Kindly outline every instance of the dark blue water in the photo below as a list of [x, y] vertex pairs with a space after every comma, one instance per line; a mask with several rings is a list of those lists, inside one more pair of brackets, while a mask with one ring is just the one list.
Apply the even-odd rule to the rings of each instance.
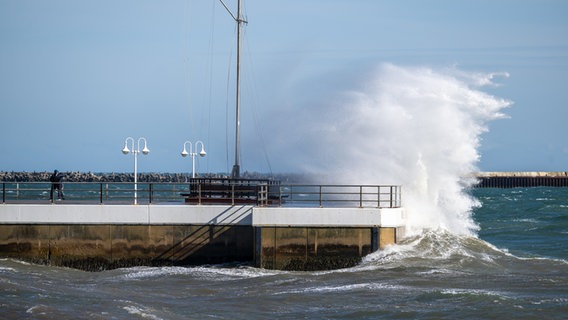
[[471, 214], [481, 228], [477, 237], [459, 236], [441, 230], [429, 231], [367, 257], [361, 265], [349, 269], [321, 272], [289, 272], [264, 270], [244, 266], [174, 267], [155, 268], [141, 267], [91, 273], [70, 269], [33, 265], [11, 260], [0, 260], [0, 318], [11, 319], [255, 319], [279, 318], [288, 319], [566, 319], [568, 311], [568, 188], [530, 188], [526, 189], [479, 189], [472, 191], [483, 205]]
[[530, 257], [546, 257], [568, 260], [568, 188], [556, 188], [537, 187], [533, 188], [496, 189], [476, 189], [473, 194], [482, 202], [483, 206], [475, 210], [474, 217], [481, 227], [479, 237], [498, 247], [503, 248], [516, 255]]

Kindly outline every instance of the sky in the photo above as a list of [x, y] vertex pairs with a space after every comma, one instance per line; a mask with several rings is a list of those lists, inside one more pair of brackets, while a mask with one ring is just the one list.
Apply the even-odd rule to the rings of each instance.
[[[184, 141], [202, 141], [208, 156], [195, 159], [198, 172], [229, 172], [234, 160], [234, 95], [236, 29], [234, 21], [218, 0], [82, 0], [0, 0], [0, 171], [49, 171], [132, 172], [133, 156], [120, 153], [127, 137], [146, 139], [150, 153], [138, 156], [138, 172], [191, 172], [191, 158], [180, 155]], [[300, 111], [331, 102], [343, 93], [366, 87], [379, 65], [389, 64], [409, 68], [456, 69], [469, 73], [494, 73], [504, 75], [482, 91], [513, 103], [504, 112], [508, 117], [490, 122], [480, 141], [478, 169], [482, 171], [568, 171], [568, 104], [568, 2], [563, 0], [352, 0], [304, 1], [242, 0], [247, 23], [244, 29], [242, 66], [241, 171], [297, 172], [298, 158], [305, 162], [325, 161], [325, 157], [301, 158], [304, 151], [312, 147], [294, 133], [293, 123], [305, 121]], [[236, 0], [224, 0], [231, 10], [236, 11]], [[290, 130], [285, 136], [272, 130]], [[288, 126], [284, 129], [279, 124], [284, 118]], [[288, 135], [290, 141], [278, 143]]]

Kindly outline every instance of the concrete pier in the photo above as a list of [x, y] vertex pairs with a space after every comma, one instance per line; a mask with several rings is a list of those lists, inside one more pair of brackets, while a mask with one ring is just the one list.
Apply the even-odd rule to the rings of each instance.
[[295, 270], [318, 270], [350, 267], [360, 262], [362, 257], [387, 245], [395, 243], [403, 235], [404, 210], [399, 208], [298, 208], [216, 205], [149, 204], [145, 205], [59, 204], [6, 204], [0, 204], [0, 257], [75, 268], [92, 271], [131, 266], [194, 265], [231, 262], [250, 263], [261, 268]]

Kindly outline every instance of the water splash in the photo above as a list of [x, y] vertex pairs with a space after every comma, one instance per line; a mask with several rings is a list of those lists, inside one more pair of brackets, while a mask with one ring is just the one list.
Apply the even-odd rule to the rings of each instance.
[[292, 138], [297, 137], [303, 146], [296, 165], [308, 172], [331, 177], [329, 182], [363, 184], [399, 184], [403, 186], [403, 201], [408, 217], [407, 234], [420, 234], [425, 229], [444, 229], [456, 234], [475, 235], [478, 227], [471, 217], [472, 208], [478, 204], [465, 190], [475, 182], [470, 175], [477, 170], [476, 166], [480, 157], [478, 150], [482, 133], [486, 132], [489, 121], [504, 117], [502, 110], [512, 103], [481, 91], [482, 87], [495, 85], [492, 80], [497, 76], [507, 76], [507, 74], [487, 74], [468, 72], [452, 68], [436, 70], [431, 68], [405, 67], [386, 64], [379, 67], [361, 89], [348, 92], [342, 99], [326, 106], [310, 106], [297, 115], [310, 125], [288, 123], [294, 130]]

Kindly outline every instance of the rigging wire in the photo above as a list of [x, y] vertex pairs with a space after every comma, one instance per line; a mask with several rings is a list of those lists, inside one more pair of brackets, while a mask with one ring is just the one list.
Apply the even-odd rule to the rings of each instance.
[[232, 62], [232, 50], [229, 59], [229, 63], [227, 75], [226, 90], [226, 97], [225, 108], [226, 113], [225, 120], [226, 118], [225, 128], [225, 142], [226, 164], [226, 172], [230, 172], [229, 165], [229, 130], [230, 132], [229, 125], [230, 106], [229, 99], [230, 87], [231, 81], [230, 83], [232, 66], [231, 64]]
[[[246, 48], [250, 48], [249, 40], [246, 34], [248, 29], [244, 28], [243, 30], [244, 34], [243, 37], [245, 41], [245, 55], [249, 63], [250, 69], [250, 73], [244, 73], [249, 75], [248, 80], [244, 82], [250, 86], [251, 98], [252, 101], [251, 106], [251, 112], [255, 128], [260, 141], [261, 146], [265, 161], [270, 175], [273, 176], [273, 172], [264, 132], [265, 132], [264, 128], [263, 123], [260, 119], [259, 112], [258, 95], [256, 94], [258, 91], [254, 79], [258, 78], [255, 76], [254, 67], [252, 56]], [[247, 17], [248, 15], [247, 11], [247, 7], [244, 2], [242, 7], [243, 13], [243, 20], [248, 21]]]
[[[193, 123], [194, 119], [193, 115], [194, 111], [192, 100], [192, 85], [191, 58], [188, 57], [187, 71], [188, 89], [187, 87], [188, 107], [188, 111], [189, 123], [193, 129]], [[191, 47], [192, 39], [192, 34], [191, 21], [192, 20], [188, 19], [188, 31], [189, 35], [188, 37], [189, 47]], [[193, 4], [190, 2], [188, 2], [188, 15], [191, 16], [192, 10], [191, 5]]]
[[[209, 79], [209, 87], [208, 106], [207, 127], [206, 144], [209, 149], [209, 145], [210, 146], [212, 110], [213, 108], [212, 104], [213, 96], [213, 52], [215, 43], [214, 41], [216, 9], [216, 6], [214, 2], [212, 2], [212, 18], [210, 24], [209, 54], [207, 55], [208, 57]], [[209, 157], [206, 160], [206, 170], [209, 171]], [[204, 117], [205, 113], [202, 113], [202, 117]], [[204, 124], [204, 121], [200, 122]]]
[[[188, 48], [187, 57], [184, 59], [182, 61], [183, 70], [188, 73], [184, 77], [187, 81], [187, 93], [186, 97], [187, 109], [187, 113], [184, 113], [183, 117], [185, 118], [187, 115], [187, 122], [183, 121], [183, 123], [189, 123], [190, 131], [190, 137], [195, 133], [195, 119], [196, 109], [193, 102], [193, 97], [192, 68], [192, 64], [191, 49], [193, 44], [197, 42], [193, 34], [192, 19], [189, 18], [193, 12], [193, 5], [192, 1], [188, 1], [187, 5], [185, 9], [188, 15], [187, 23], [186, 28], [188, 40]], [[184, 136], [188, 133], [183, 130], [182, 135]]]

